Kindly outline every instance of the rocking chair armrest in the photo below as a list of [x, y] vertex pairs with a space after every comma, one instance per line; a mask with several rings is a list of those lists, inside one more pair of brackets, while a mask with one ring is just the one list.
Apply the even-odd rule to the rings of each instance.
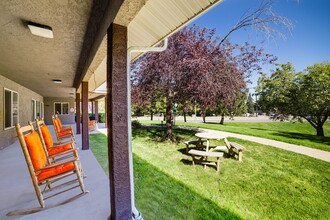
[[61, 160], [57, 162], [52, 163], [45, 166], [44, 167], [37, 170], [35, 170], [35, 172], [40, 171], [47, 169], [53, 168], [59, 166], [72, 162], [79, 161], [79, 158], [75, 157], [69, 157], [71, 158]]
[[60, 152], [59, 152], [55, 154], [52, 154], [51, 157], [55, 157], [64, 155], [75, 152], [76, 151], [78, 150], [75, 148], [73, 148], [68, 150]]
[[62, 146], [69, 144], [70, 144], [74, 147], [75, 146], [74, 141], [70, 140], [68, 140], [64, 142], [54, 142], [53, 147], [50, 148], [54, 148]]
[[65, 138], [62, 140], [55, 142], [54, 141], [54, 145], [61, 145], [68, 144], [74, 142], [73, 138], [68, 137], [66, 138]]

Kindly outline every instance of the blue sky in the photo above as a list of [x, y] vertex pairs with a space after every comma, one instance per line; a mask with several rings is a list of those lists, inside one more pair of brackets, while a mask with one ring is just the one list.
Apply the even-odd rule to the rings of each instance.
[[[243, 43], [246, 41], [250, 42], [259, 47], [263, 47], [267, 53], [275, 54], [278, 58], [278, 63], [292, 62], [297, 71], [301, 71], [310, 65], [325, 61], [330, 61], [330, 0], [276, 0], [273, 5], [275, 11], [280, 15], [285, 16], [291, 20], [294, 25], [292, 33], [286, 32], [286, 39], [282, 39], [278, 37], [273, 40], [268, 41], [263, 38], [254, 30], [250, 28], [246, 30], [242, 30], [232, 33], [229, 40], [233, 43]], [[227, 33], [230, 28], [234, 26], [241, 16], [245, 12], [250, 8], [256, 8], [261, 0], [226, 0], [192, 23], [203, 27], [216, 28], [218, 34], [222, 36]], [[258, 74], [253, 74], [251, 79], [253, 83], [247, 87], [255, 87], [258, 78]], [[273, 67], [268, 65], [264, 67], [264, 72], [269, 72], [269, 68]]]

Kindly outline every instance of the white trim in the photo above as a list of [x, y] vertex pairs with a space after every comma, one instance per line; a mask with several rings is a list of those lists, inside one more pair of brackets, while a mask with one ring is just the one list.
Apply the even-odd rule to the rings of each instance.
[[[161, 38], [155, 43], [152, 45], [150, 46], [153, 47], [157, 46], [160, 42], [169, 37], [184, 27], [188, 25], [203, 15], [211, 10], [225, 0], [214, 0], [213, 2], [209, 0], [209, 2], [210, 4], [200, 11], [191, 17], [184, 21], [175, 28]], [[134, 59], [130, 61], [132, 62], [135, 61], [137, 59], [145, 53], [145, 52], [146, 51], [142, 52], [133, 58]]]
[[[19, 104], [20, 102], [19, 97], [19, 93], [18, 92], [14, 92], [17, 94], [17, 123], [19, 123], [19, 112], [20, 114], [19, 108]], [[13, 118], [12, 119], [13, 121]]]
[[144, 52], [161, 52], [166, 50], [168, 46], [168, 38], [163, 39], [163, 45], [159, 47], [149, 47], [137, 46], [129, 47], [127, 50], [127, 105], [128, 113], [127, 117], [128, 127], [128, 136], [129, 158], [129, 163], [131, 190], [131, 205], [134, 216], [139, 216], [140, 214], [135, 205], [135, 196], [134, 183], [133, 164], [133, 160], [132, 141], [132, 137], [131, 116], [131, 80], [130, 75], [131, 53], [135, 51]]

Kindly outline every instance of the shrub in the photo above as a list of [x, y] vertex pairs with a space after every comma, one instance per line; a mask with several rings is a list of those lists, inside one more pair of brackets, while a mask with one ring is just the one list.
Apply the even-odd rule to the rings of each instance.
[[137, 120], [134, 120], [130, 123], [132, 124], [132, 128], [134, 129], [141, 128], [142, 127], [141, 123]]

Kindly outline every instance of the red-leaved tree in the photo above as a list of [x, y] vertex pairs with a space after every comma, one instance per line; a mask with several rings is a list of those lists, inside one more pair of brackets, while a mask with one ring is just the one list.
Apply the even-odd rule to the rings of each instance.
[[226, 107], [231, 106], [234, 102], [237, 93], [243, 91], [246, 87], [246, 82], [251, 72], [260, 69], [259, 62], [275, 62], [274, 56], [264, 54], [262, 50], [248, 44], [242, 45], [233, 45], [228, 41], [223, 41], [220, 45], [220, 39], [215, 34], [215, 29], [200, 28], [198, 25], [183, 29], [170, 37], [168, 48], [164, 52], [158, 53], [147, 53], [133, 63], [131, 79], [132, 83], [132, 99], [133, 103], [141, 107], [147, 105], [157, 97], [166, 98], [166, 134], [165, 139], [173, 139], [171, 117], [172, 113], [173, 103], [177, 103], [183, 106], [188, 106], [197, 103], [202, 110], [215, 109], [220, 103]]

